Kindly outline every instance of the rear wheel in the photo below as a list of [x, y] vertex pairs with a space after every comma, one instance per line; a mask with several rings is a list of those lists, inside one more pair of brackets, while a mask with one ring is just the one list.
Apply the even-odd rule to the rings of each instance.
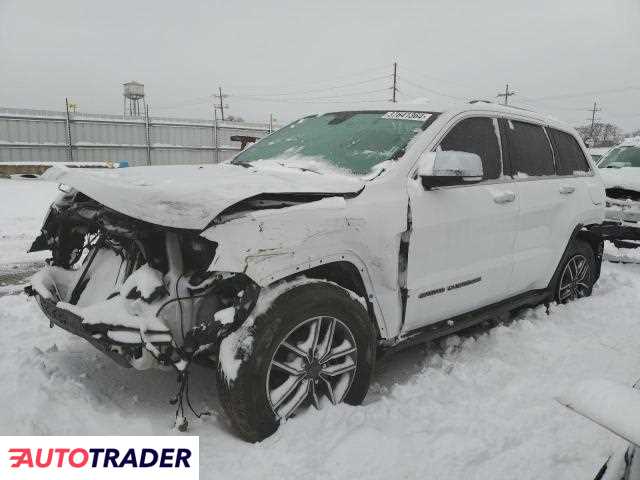
[[249, 441], [259, 441], [273, 433], [281, 422], [288, 420], [304, 409], [340, 403], [360, 404], [367, 393], [375, 357], [375, 336], [370, 319], [365, 308], [350, 292], [334, 284], [319, 281], [292, 288], [277, 298], [267, 311], [257, 317], [253, 326], [253, 342], [251, 350], [243, 359], [235, 379], [226, 379], [221, 368], [218, 372], [218, 384], [223, 406], [233, 425], [242, 438]]
[[595, 268], [595, 258], [594, 253], [591, 247], [587, 242], [577, 239], [572, 244], [563, 259], [554, 293], [555, 299], [557, 303], [566, 303], [573, 300], [591, 295], [594, 281], [596, 275]]

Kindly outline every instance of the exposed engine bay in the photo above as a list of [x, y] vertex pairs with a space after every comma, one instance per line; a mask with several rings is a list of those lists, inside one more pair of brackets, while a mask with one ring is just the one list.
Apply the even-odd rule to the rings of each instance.
[[192, 361], [207, 363], [215, 361], [221, 339], [245, 320], [255, 304], [260, 288], [243, 274], [208, 271], [218, 247], [216, 243], [199, 236], [199, 231], [163, 227], [132, 218], [108, 208], [74, 189], [68, 189], [58, 196], [44, 222], [41, 233], [32, 246], [30, 251], [51, 250], [52, 256], [45, 267], [34, 276], [27, 292], [35, 296], [51, 322], [84, 338], [122, 365], [143, 369], [155, 367], [172, 367], [182, 370]]

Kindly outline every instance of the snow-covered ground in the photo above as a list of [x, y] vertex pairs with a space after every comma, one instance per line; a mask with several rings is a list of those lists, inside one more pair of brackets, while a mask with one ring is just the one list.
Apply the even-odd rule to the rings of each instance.
[[[371, 391], [362, 407], [341, 406], [305, 412], [284, 425], [276, 434], [256, 446], [242, 442], [231, 433], [218, 401], [213, 372], [197, 367], [192, 376], [192, 402], [195, 408], [211, 411], [211, 416], [190, 419], [190, 434], [199, 435], [202, 479], [376, 478], [499, 479], [590, 479], [613, 450], [623, 448], [623, 442], [607, 431], [561, 406], [553, 399], [577, 382], [599, 377], [630, 385], [640, 377], [640, 329], [637, 322], [640, 305], [640, 265], [607, 264], [592, 297], [564, 306], [552, 306], [548, 317], [543, 307], [526, 310], [506, 325], [450, 338], [431, 346], [412, 348], [379, 362]], [[57, 328], [51, 330], [36, 305], [22, 294], [4, 295], [0, 289], [0, 434], [127, 434], [150, 435], [179, 434], [172, 429], [174, 408], [167, 403], [176, 391], [176, 378], [171, 372], [142, 372], [121, 368], [80, 339]], [[0, 198], [6, 206], [13, 195], [37, 200], [19, 202], [15, 211], [0, 210], [3, 249], [28, 243], [56, 189], [36, 182], [0, 181]], [[3, 252], [2, 261], [17, 261]]]
[[46, 254], [27, 254], [26, 252], [39, 230], [48, 207], [58, 191], [56, 183], [43, 182], [36, 180], [12, 180], [0, 178], [0, 265], [37, 261], [46, 258]]

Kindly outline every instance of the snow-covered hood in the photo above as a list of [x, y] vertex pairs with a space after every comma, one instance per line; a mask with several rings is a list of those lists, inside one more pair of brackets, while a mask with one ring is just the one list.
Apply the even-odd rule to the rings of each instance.
[[293, 194], [297, 193], [322, 194], [354, 194], [362, 190], [365, 181], [361, 178], [337, 174], [323, 174], [286, 167], [263, 169], [248, 168], [229, 164], [202, 165], [138, 167], [98, 171], [91, 171], [61, 167], [51, 167], [41, 179], [62, 183], [79, 191], [107, 207], [134, 218], [162, 226], [202, 230], [222, 211], [242, 200], [262, 194]]
[[640, 168], [636, 167], [625, 167], [621, 168], [607, 168], [599, 169], [599, 173], [605, 184], [605, 188], [619, 187], [630, 190], [639, 191], [640, 193]]

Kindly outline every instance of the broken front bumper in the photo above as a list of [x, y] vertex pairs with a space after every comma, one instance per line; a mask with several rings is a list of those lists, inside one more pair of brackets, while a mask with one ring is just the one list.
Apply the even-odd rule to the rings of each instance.
[[622, 200], [610, 198], [606, 198], [605, 219], [608, 222], [612, 222], [620, 224], [620, 225], [635, 228], [640, 228], [640, 202], [629, 200]]
[[31, 286], [26, 287], [26, 293], [35, 297], [42, 311], [50, 321], [51, 328], [55, 325], [86, 340], [92, 345], [105, 354], [121, 366], [128, 368], [132, 366], [128, 357], [123, 354], [122, 347], [109, 340], [106, 336], [102, 335], [98, 332], [93, 332], [83, 326], [81, 317], [69, 311], [57, 307], [55, 301], [48, 299], [42, 297], [33, 290]]
[[[72, 296], [81, 271], [68, 270], [57, 267], [46, 266], [32, 277], [32, 284], [25, 289], [26, 293], [35, 298], [45, 316], [49, 319], [51, 328], [55, 325], [84, 339], [122, 366], [142, 369], [174, 365], [183, 360], [177, 351], [171, 330], [158, 318], [153, 315], [157, 308], [157, 302], [148, 302], [141, 298], [125, 298], [117, 290], [111, 294], [103, 293], [101, 298], [109, 298], [86, 301], [80, 305], [67, 303]], [[135, 282], [135, 273], [129, 277]], [[145, 273], [143, 267], [136, 272]], [[105, 273], [104, 269], [96, 273]]]
[[622, 200], [606, 198], [605, 221], [602, 227], [602, 235], [603, 239], [612, 241], [616, 246], [625, 247], [635, 247], [640, 245], [640, 213], [640, 202], [636, 202], [631, 200]]

